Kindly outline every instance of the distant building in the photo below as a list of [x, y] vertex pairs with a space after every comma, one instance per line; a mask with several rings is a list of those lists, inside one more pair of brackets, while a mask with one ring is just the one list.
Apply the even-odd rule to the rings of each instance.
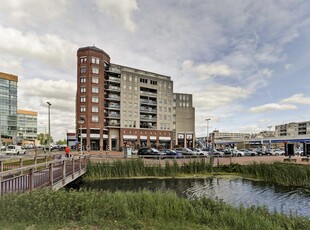
[[285, 124], [277, 125], [275, 127], [275, 134], [276, 138], [278, 136], [299, 136], [310, 135], [310, 121], [305, 121], [303, 122], [294, 122]]
[[193, 106], [193, 99], [191, 94], [174, 93], [174, 103], [173, 107], [174, 111], [173, 116], [174, 117], [173, 124], [173, 128], [174, 136], [173, 134], [174, 143], [179, 146], [189, 147], [193, 147], [195, 142], [195, 109]]
[[222, 140], [239, 140], [250, 139], [248, 138], [252, 135], [249, 133], [236, 133], [224, 132], [220, 132], [219, 130], [215, 130], [210, 134], [209, 139], [211, 139], [212, 135], [214, 135], [214, 139], [215, 141]]
[[[195, 122], [193, 114], [192, 101], [192, 95], [185, 95], [178, 99], [174, 99], [173, 84], [171, 77], [160, 74], [121, 65], [110, 63], [110, 57], [106, 52], [96, 47], [92, 46], [78, 49], [77, 54], [77, 82], [76, 105], [76, 132], [80, 138], [82, 135], [83, 149], [100, 150], [120, 150], [124, 147], [129, 147], [137, 148], [147, 146], [168, 148], [172, 148], [179, 141], [184, 146], [193, 147], [193, 141], [195, 130], [193, 125]], [[177, 141], [176, 135], [180, 133], [179, 139]], [[182, 143], [181, 134], [185, 135]], [[182, 111], [186, 114], [179, 114], [178, 111]], [[178, 102], [174, 105], [175, 100], [181, 100]]]
[[17, 113], [16, 115], [17, 107], [17, 90], [18, 76], [10, 74], [0, 72], [0, 129], [0, 134], [1, 144], [6, 144], [16, 142], [17, 128]]
[[35, 141], [37, 138], [37, 117], [38, 113], [34, 111], [22, 110], [17, 110], [17, 125], [18, 129], [17, 142], [20, 145], [36, 145]]

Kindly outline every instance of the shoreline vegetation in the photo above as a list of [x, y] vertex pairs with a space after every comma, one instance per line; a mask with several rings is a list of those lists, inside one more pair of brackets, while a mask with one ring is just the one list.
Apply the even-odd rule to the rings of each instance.
[[[268, 229], [309, 229], [310, 223], [310, 217], [298, 217], [293, 213], [289, 216], [279, 212], [269, 212], [267, 208], [254, 206], [246, 208], [242, 206], [235, 208], [220, 201], [203, 198], [192, 200], [178, 197], [174, 192], [152, 192], [148, 191], [132, 192], [121, 192], [97, 191], [88, 189], [55, 191], [44, 189], [30, 193], [6, 195], [0, 198], [0, 223], [1, 229], [26, 229], [30, 230], [41, 229], [228, 229], [249, 229], [253, 230]], [[179, 166], [176, 161], [172, 165], [168, 163], [164, 166], [145, 166], [142, 161], [137, 160], [131, 161], [116, 161], [112, 163], [90, 163], [87, 172], [81, 180], [88, 181], [116, 178], [149, 177], [181, 177], [211, 175], [234, 175], [263, 180], [289, 186], [301, 186], [309, 188], [310, 167], [284, 163], [241, 165], [236, 164], [214, 167], [203, 161], [195, 161]]]

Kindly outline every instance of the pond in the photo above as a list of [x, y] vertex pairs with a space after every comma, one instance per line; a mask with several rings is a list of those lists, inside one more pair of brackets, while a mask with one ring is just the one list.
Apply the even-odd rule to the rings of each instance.
[[271, 212], [276, 211], [280, 212], [282, 211], [286, 214], [296, 214], [300, 216], [306, 216], [310, 217], [310, 191], [306, 189], [301, 188], [280, 186], [269, 183], [258, 181], [254, 181], [241, 178], [233, 178], [211, 177], [211, 178], [161, 179], [150, 178], [138, 179], [112, 179], [94, 182], [82, 185], [82, 187], [112, 191], [138, 191], [142, 190], [157, 191], [174, 191], [180, 196], [189, 199], [193, 199], [205, 196], [214, 199], [221, 200], [236, 207], [242, 204], [247, 207], [254, 205], [257, 206], [266, 206]]

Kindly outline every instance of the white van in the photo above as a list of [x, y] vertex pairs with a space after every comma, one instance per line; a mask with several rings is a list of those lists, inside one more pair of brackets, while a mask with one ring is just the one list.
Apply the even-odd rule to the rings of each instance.
[[23, 146], [12, 145], [8, 145], [6, 149], [6, 153], [7, 155], [10, 154], [15, 155], [15, 154], [17, 155], [22, 154], [26, 154], [26, 150], [21, 147]]

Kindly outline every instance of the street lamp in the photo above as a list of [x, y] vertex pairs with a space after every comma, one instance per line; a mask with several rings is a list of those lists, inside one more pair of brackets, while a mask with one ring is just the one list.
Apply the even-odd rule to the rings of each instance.
[[51, 137], [51, 133], [50, 130], [51, 132], [50, 127], [50, 111], [51, 103], [49, 102], [47, 102], [48, 106], [48, 136], [49, 134], [48, 139], [49, 155], [51, 152], [51, 145], [50, 147], [51, 143], [49, 142], [51, 142], [50, 137]]
[[271, 149], [271, 134], [270, 129], [273, 127], [271, 126], [267, 126], [267, 127], [269, 130], [269, 149]]
[[82, 135], [82, 125], [84, 124], [85, 120], [83, 117], [80, 117], [80, 120], [78, 122], [80, 125], [80, 155], [82, 155], [82, 140], [83, 142]]
[[207, 121], [207, 139], [206, 148], [208, 148], [209, 132], [209, 121], [212, 119], [209, 118], [204, 119]]

